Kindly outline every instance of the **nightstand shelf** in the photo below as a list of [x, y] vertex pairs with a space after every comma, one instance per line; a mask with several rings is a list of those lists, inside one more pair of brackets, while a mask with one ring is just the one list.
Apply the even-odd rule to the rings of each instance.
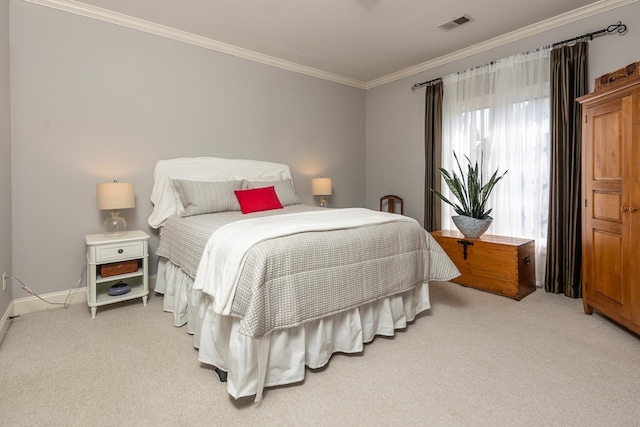
[[96, 307], [128, 300], [138, 298], [144, 297], [148, 295], [148, 291], [145, 291], [142, 276], [135, 277], [135, 279], [126, 281], [131, 287], [131, 291], [123, 295], [115, 296], [109, 295], [108, 292], [109, 287], [118, 282], [116, 281], [109, 281], [98, 283], [96, 283], [96, 298], [95, 305]]
[[[143, 305], [146, 306], [149, 292], [148, 287], [148, 235], [141, 230], [129, 231], [125, 236], [111, 237], [100, 234], [86, 235], [85, 240], [87, 251], [87, 303], [91, 310], [92, 318], [95, 318], [97, 307], [138, 298], [142, 298]], [[137, 271], [104, 277], [100, 275], [101, 265], [123, 262], [137, 260], [139, 266]], [[120, 295], [108, 295], [109, 288], [120, 281], [125, 281], [132, 288], [128, 293]]]
[[136, 272], [129, 273], [112, 276], [107, 277], [103, 277], [98, 273], [96, 276], [96, 282], [97, 284], [105, 282], [123, 280], [144, 275], [144, 270], [141, 266]]

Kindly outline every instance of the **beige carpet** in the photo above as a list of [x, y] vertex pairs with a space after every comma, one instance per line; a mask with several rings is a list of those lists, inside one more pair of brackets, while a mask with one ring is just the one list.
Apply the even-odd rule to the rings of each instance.
[[146, 309], [137, 301], [99, 309], [94, 321], [85, 305], [31, 314], [14, 320], [0, 349], [0, 426], [58, 425], [211, 426], [234, 425], [325, 425], [544, 426], [640, 426], [640, 338], [599, 315], [585, 316], [581, 301], [537, 291], [520, 302], [448, 283], [436, 283], [431, 286], [432, 310], [392, 338], [376, 338], [360, 356], [335, 355], [324, 370], [308, 371], [304, 383], [267, 390], [260, 405], [247, 400], [233, 401], [210, 368], [199, 365], [191, 339], [182, 328], [172, 327], [172, 314], [162, 313], [160, 296], [152, 297]]

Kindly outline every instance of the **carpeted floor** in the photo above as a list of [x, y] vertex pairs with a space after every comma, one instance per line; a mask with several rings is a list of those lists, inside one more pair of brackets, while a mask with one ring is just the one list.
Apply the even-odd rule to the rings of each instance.
[[263, 402], [254, 405], [251, 399], [233, 400], [209, 367], [201, 366], [185, 328], [173, 328], [171, 314], [162, 312], [161, 296], [153, 296], [145, 309], [138, 300], [99, 309], [95, 321], [84, 304], [32, 314], [14, 320], [0, 349], [0, 426], [88, 425], [103, 426], [341, 425], [350, 426], [378, 425], [409, 426], [640, 426], [640, 338], [601, 316], [583, 314], [582, 302], [539, 290], [519, 302], [450, 283], [436, 283], [431, 286], [432, 309], [392, 338], [377, 337], [360, 355], [335, 355], [324, 369], [308, 372], [304, 383], [265, 390]]

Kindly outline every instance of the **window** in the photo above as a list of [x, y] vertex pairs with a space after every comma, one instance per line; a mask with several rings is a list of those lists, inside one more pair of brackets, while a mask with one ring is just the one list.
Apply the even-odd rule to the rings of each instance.
[[[530, 53], [512, 56], [488, 65], [445, 77], [443, 81], [443, 130], [442, 167], [450, 171], [454, 166], [453, 151], [463, 160], [465, 154], [474, 162], [483, 158], [482, 166], [486, 178], [497, 169], [501, 172], [508, 170], [507, 176], [495, 187], [489, 202], [494, 222], [487, 233], [509, 236], [536, 239], [536, 279], [539, 285], [544, 279], [548, 217], [550, 158], [550, 134], [549, 64], [550, 48]], [[447, 205], [443, 204], [442, 219], [443, 228], [455, 228], [450, 217], [457, 214]], [[448, 190], [443, 182], [443, 193], [447, 196]]]

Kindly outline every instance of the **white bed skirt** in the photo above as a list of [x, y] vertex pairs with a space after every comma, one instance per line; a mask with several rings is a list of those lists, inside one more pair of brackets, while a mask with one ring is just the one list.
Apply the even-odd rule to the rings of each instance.
[[174, 313], [174, 326], [187, 325], [187, 332], [193, 334], [195, 347], [199, 349], [199, 361], [228, 372], [227, 381], [227, 392], [235, 398], [256, 395], [258, 401], [264, 387], [294, 383], [304, 380], [305, 367], [319, 368], [327, 364], [332, 354], [336, 352], [353, 353], [362, 352], [363, 344], [372, 340], [376, 335], [393, 336], [396, 329], [403, 329], [419, 313], [430, 308], [428, 284], [421, 285], [412, 290], [321, 319], [308, 322], [297, 327], [274, 331], [261, 339], [254, 339], [239, 333], [240, 319], [214, 313], [208, 296], [197, 291], [192, 291], [193, 280], [181, 270], [165, 259], [161, 258], [158, 267], [155, 292], [164, 293], [164, 310]]

